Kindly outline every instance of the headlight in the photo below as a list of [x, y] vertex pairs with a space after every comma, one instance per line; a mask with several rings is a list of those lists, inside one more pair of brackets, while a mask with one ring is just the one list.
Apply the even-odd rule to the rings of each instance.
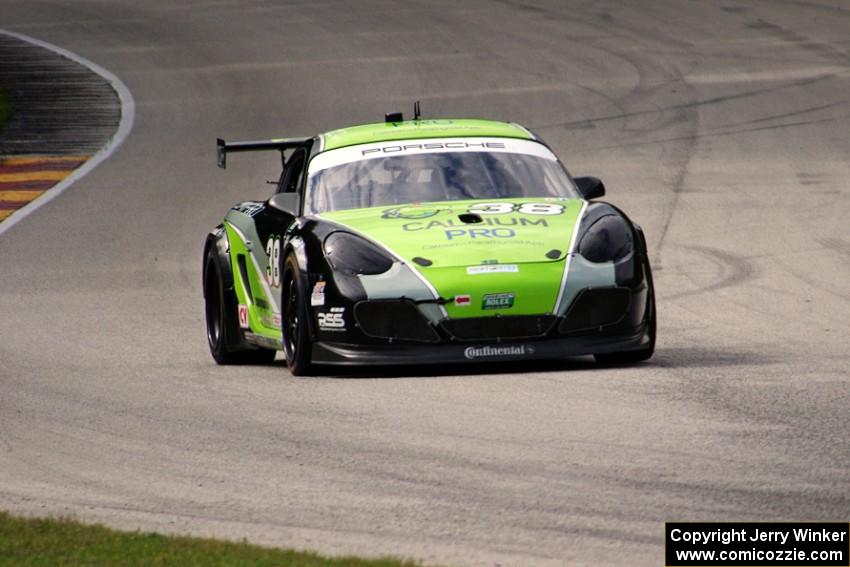
[[374, 275], [383, 273], [391, 268], [393, 261], [382, 250], [368, 241], [351, 233], [343, 232], [333, 232], [324, 240], [324, 253], [332, 267], [336, 270], [349, 275]]
[[589, 261], [598, 263], [621, 260], [634, 250], [633, 232], [622, 217], [610, 214], [601, 217], [586, 230], [579, 243], [578, 252]]

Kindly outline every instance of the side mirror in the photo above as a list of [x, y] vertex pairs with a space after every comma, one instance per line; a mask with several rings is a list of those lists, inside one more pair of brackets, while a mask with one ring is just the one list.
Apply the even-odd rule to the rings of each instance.
[[300, 195], [296, 193], [277, 193], [270, 198], [268, 202], [270, 207], [279, 211], [295, 216], [299, 216], [300, 200]]
[[576, 177], [574, 180], [581, 195], [584, 199], [589, 200], [601, 197], [605, 195], [605, 187], [602, 181], [598, 178], [590, 176], [583, 177]]

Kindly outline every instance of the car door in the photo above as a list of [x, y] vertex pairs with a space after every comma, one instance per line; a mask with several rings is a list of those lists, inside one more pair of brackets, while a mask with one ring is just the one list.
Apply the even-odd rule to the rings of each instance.
[[[266, 277], [271, 288], [279, 294], [281, 282], [281, 254], [286, 248], [287, 233], [294, 224], [297, 216], [270, 205], [267, 201], [264, 207], [255, 218], [257, 232], [268, 262]], [[276, 194], [300, 194], [307, 155], [306, 149], [300, 148], [293, 152], [283, 169], [277, 187]]]

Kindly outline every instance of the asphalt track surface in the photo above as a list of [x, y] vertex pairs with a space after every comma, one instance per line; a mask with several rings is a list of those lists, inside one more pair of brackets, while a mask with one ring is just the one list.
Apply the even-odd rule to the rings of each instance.
[[[850, 82], [850, 8], [842, 0], [745, 2], [447, 2], [393, 3], [205, 1], [179, 3], [3, 1], [0, 26], [58, 44], [114, 72], [128, 85], [137, 103], [135, 129], [116, 155], [0, 239], [0, 507], [30, 513], [69, 513], [118, 526], [217, 535], [337, 553], [393, 553], [461, 565], [662, 564], [663, 522], [673, 520], [847, 520], [850, 515]], [[611, 199], [644, 225], [655, 264], [660, 320], [659, 350], [650, 364], [606, 369], [582, 359], [563, 365], [428, 369], [295, 379], [283, 368], [222, 368], [214, 366], [205, 346], [199, 271], [203, 236], [237, 199], [267, 195], [278, 168], [271, 155], [235, 157], [226, 173], [214, 168], [213, 140], [301, 135], [374, 119], [393, 109], [409, 110], [421, 98], [425, 116], [479, 116], [520, 121], [546, 137], [574, 173], [598, 174], [606, 181]]]
[[120, 100], [110, 83], [87, 67], [43, 47], [0, 32], [0, 84], [11, 91], [11, 105], [15, 110], [0, 133], [0, 156], [5, 157], [48, 153], [53, 156], [78, 156], [95, 154], [113, 137], [121, 114]]

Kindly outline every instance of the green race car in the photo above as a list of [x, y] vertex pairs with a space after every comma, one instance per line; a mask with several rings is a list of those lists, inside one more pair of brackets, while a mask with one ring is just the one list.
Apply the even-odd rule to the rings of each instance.
[[281, 349], [293, 374], [309, 374], [315, 365], [383, 365], [553, 359], [592, 354], [601, 362], [628, 363], [645, 360], [654, 353], [656, 314], [650, 265], [642, 230], [614, 205], [592, 200], [604, 195], [604, 184], [594, 177], [572, 178], [546, 144], [524, 127], [511, 123], [464, 119], [403, 120], [397, 112], [380, 123], [345, 128], [312, 137], [229, 143], [218, 140], [218, 162], [224, 168], [228, 152], [276, 150], [286, 159], [274, 194], [266, 201], [245, 201], [231, 208], [220, 225], [208, 235], [204, 251], [203, 278], [208, 342], [214, 359], [221, 364], [269, 363]]

